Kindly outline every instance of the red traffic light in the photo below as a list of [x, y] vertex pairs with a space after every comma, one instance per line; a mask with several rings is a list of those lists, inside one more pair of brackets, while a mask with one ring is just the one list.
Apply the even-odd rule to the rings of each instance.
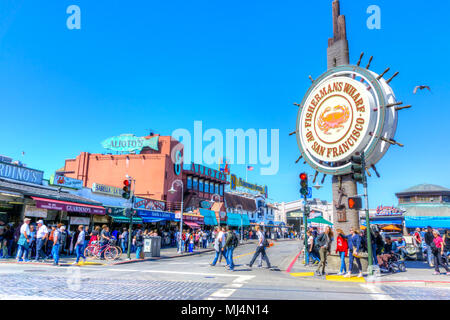
[[124, 180], [123, 183], [125, 186], [129, 186], [130, 185], [130, 181], [128, 180]]
[[299, 177], [300, 177], [301, 180], [307, 180], [308, 177], [306, 173], [301, 173]]
[[351, 209], [360, 210], [362, 207], [362, 199], [359, 197], [349, 197], [348, 200], [348, 208]]

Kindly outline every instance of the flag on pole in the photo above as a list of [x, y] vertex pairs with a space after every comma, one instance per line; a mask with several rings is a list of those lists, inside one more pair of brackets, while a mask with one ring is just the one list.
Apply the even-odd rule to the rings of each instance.
[[247, 166], [247, 170], [249, 171], [253, 171], [254, 169], [254, 167], [252, 166]]

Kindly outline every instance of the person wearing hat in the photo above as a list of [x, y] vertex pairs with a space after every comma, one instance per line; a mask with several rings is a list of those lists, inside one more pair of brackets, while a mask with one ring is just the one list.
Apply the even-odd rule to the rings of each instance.
[[47, 241], [49, 232], [48, 233], [48, 229], [44, 224], [43, 220], [38, 220], [37, 223], [36, 245], [36, 256], [34, 262], [38, 262], [41, 255], [44, 263], [47, 257], [43, 249]]
[[[29, 262], [28, 257], [28, 252], [30, 241], [30, 230], [29, 225], [32, 219], [28, 218], [24, 218], [24, 222], [20, 228], [20, 235], [17, 243], [18, 245], [18, 250], [16, 258], [17, 262], [26, 261], [24, 262]], [[24, 260], [23, 259], [24, 256]]]

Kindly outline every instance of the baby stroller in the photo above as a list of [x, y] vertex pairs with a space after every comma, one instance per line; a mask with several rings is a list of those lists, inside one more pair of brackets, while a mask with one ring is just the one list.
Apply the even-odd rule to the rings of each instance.
[[404, 272], [406, 271], [406, 267], [404, 261], [401, 260], [401, 256], [399, 254], [395, 253], [394, 253], [388, 261], [388, 266], [389, 272], [394, 272], [392, 273], [400, 272]]

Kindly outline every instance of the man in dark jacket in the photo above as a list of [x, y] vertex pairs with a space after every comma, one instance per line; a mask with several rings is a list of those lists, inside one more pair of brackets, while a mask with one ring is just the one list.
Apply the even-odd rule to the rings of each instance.
[[325, 232], [321, 233], [317, 238], [317, 245], [319, 248], [320, 261], [318, 267], [316, 271], [316, 275], [320, 276], [325, 275], [325, 269], [327, 258], [331, 250], [331, 245], [333, 238], [333, 234], [330, 227], [328, 225], [325, 230]]
[[227, 234], [225, 242], [225, 246], [227, 267], [228, 270], [234, 271], [233, 252], [235, 248], [238, 244], [238, 239], [234, 231], [227, 227]]
[[433, 261], [433, 256], [431, 247], [434, 239], [433, 232], [432, 233], [433, 230], [431, 226], [429, 226], [427, 227], [427, 231], [425, 234], [424, 239], [425, 237], [426, 249], [427, 257], [429, 266], [432, 267], [434, 266]]

